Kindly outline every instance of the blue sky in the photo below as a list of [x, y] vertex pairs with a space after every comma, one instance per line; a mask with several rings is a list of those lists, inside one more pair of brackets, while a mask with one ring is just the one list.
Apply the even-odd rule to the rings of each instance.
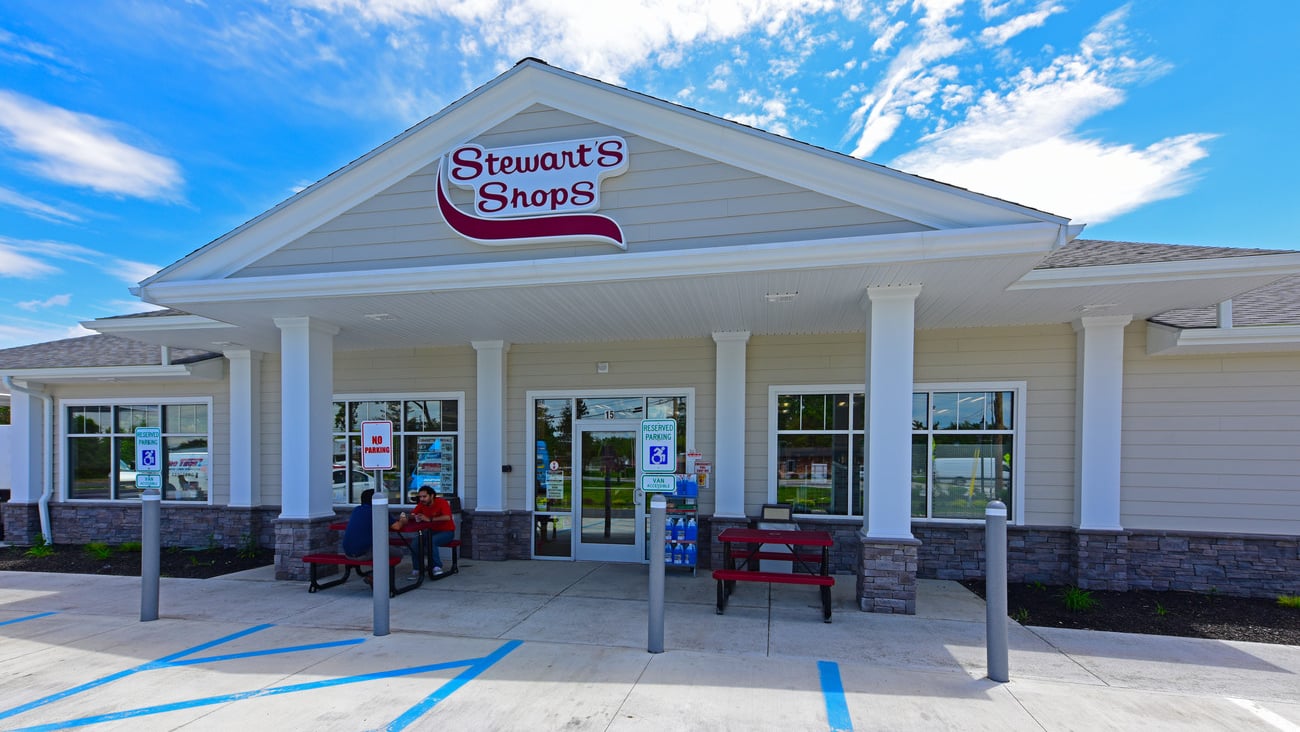
[[148, 309], [129, 295], [129, 286], [267, 209], [480, 86], [525, 56], [816, 145], [1049, 211], [1088, 225], [1084, 237], [1183, 244], [1300, 249], [1288, 220], [1297, 208], [1295, 120], [1300, 109], [1299, 3], [1282, 0], [1229, 3], [1213, 0], [913, 0], [707, 0], [568, 2], [560, 0], [297, 0], [274, 2], [203, 0], [5, 0], [0, 30], [0, 348], [87, 334], [78, 322]]

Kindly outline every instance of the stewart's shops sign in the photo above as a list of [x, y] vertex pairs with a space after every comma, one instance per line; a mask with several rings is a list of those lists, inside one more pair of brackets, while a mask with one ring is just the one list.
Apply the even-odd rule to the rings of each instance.
[[[628, 168], [628, 143], [622, 137], [601, 137], [490, 149], [473, 144], [462, 145], [449, 153], [438, 171], [438, 206], [446, 222], [460, 235], [485, 245], [509, 245], [560, 239], [598, 241], [627, 249], [620, 226], [611, 218], [591, 212], [600, 208], [600, 183], [603, 178], [619, 175]], [[473, 214], [454, 207], [446, 188], [447, 183], [474, 191]]]

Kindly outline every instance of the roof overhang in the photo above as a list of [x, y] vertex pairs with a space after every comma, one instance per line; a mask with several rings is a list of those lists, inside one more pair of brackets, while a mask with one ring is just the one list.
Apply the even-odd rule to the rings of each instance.
[[1147, 354], [1154, 356], [1193, 355], [1300, 351], [1300, 326], [1246, 326], [1226, 328], [1200, 328], [1182, 329], [1156, 323], [1147, 323]]
[[[312, 317], [339, 327], [334, 346], [340, 350], [464, 344], [483, 339], [513, 342], [568, 342], [705, 337], [719, 330], [745, 330], [757, 335], [861, 331], [867, 320], [859, 302], [867, 287], [924, 284], [917, 317], [921, 328], [984, 322], [995, 299], [1056, 246], [1063, 235], [1062, 226], [1040, 222], [1005, 226], [656, 252], [635, 252], [514, 262], [142, 284], [139, 293], [148, 302], [200, 315], [105, 319], [84, 324], [90, 329], [146, 342], [211, 350], [280, 350], [276, 317]], [[767, 295], [798, 293], [793, 301], [770, 302]]]
[[225, 371], [225, 359], [215, 357], [194, 363], [163, 365], [90, 367], [23, 369], [7, 371], [4, 374], [23, 386], [42, 384], [83, 384], [109, 382], [139, 382], [214, 381], [223, 379]]

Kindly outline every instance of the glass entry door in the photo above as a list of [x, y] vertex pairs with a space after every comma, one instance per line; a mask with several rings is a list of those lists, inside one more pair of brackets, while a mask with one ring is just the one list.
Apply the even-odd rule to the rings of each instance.
[[575, 501], [577, 512], [575, 559], [623, 562], [644, 562], [644, 496], [640, 488], [640, 471], [638, 465], [640, 420], [581, 420], [576, 423], [575, 447]]

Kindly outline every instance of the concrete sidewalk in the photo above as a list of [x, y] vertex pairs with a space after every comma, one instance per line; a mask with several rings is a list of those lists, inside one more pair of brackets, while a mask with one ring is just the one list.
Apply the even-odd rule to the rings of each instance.
[[269, 568], [210, 580], [163, 579], [157, 621], [141, 623], [139, 578], [0, 572], [0, 729], [225, 729], [253, 725], [266, 729], [614, 730], [1253, 729], [1300, 730], [1300, 651], [1298, 647], [1009, 626], [1011, 682], [999, 685], [985, 678], [984, 604], [957, 583], [921, 580], [916, 617], [859, 613], [846, 577], [836, 589], [833, 623], [823, 624], [816, 588], [741, 584], [721, 617], [715, 613], [713, 580], [670, 570], [666, 578], [665, 653], [648, 654], [645, 566], [541, 561], [463, 562], [461, 573], [390, 600], [390, 636], [372, 635], [372, 597], [360, 581], [310, 595], [304, 582], [274, 582]]

